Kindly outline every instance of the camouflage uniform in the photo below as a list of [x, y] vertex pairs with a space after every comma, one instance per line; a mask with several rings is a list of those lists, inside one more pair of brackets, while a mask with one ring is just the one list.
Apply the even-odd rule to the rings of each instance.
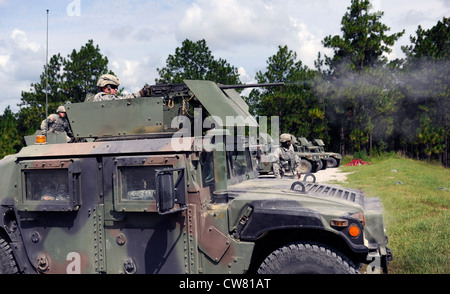
[[[104, 92], [100, 92], [95, 95], [92, 101], [94, 102], [101, 101], [110, 100], [129, 99], [141, 97], [145, 94], [144, 89], [140, 91], [135, 93], [134, 93], [122, 96], [118, 96], [114, 94]], [[97, 83], [97, 86], [101, 89], [105, 87], [114, 86], [118, 88], [120, 86], [120, 82], [118, 78], [113, 75], [109, 74], [103, 74], [99, 79]]]
[[43, 135], [47, 135], [47, 133], [55, 133], [57, 134], [65, 132], [66, 136], [67, 142], [70, 142], [73, 137], [74, 137], [70, 129], [69, 123], [66, 117], [61, 117], [58, 112], [64, 112], [65, 114], [65, 110], [63, 106], [59, 106], [61, 107], [58, 107], [57, 114], [51, 114], [46, 118], [48, 119], [43, 120], [41, 124], [41, 131]]
[[93, 102], [109, 100], [128, 99], [141, 97], [140, 93], [138, 92], [122, 96], [118, 96], [116, 95], [110, 94], [103, 92], [98, 92], [93, 99]]
[[[300, 166], [300, 161], [298, 157], [294, 152], [292, 145], [286, 143], [291, 141], [290, 135], [282, 134], [280, 138], [281, 146], [276, 149], [273, 154], [275, 160], [273, 163], [273, 170], [274, 174], [277, 178], [281, 178], [284, 174], [288, 173], [292, 173], [293, 176], [298, 175], [301, 173]], [[289, 136], [289, 139], [286, 137]]]

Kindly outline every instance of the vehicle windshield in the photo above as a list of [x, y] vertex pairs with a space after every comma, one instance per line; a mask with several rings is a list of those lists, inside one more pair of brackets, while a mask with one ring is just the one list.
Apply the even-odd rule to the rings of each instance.
[[253, 167], [250, 153], [247, 149], [246, 151], [227, 151], [227, 156], [228, 166], [230, 167], [234, 177], [236, 177], [244, 175], [248, 173], [253, 172]]

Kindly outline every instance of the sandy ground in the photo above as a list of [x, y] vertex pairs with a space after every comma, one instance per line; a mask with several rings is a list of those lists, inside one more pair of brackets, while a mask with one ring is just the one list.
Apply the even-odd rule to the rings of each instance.
[[[337, 184], [337, 185], [346, 183], [347, 175], [351, 174], [353, 172], [347, 173], [343, 172], [338, 168], [326, 168], [328, 169], [318, 171], [318, 172], [312, 174], [316, 177], [316, 182], [324, 183]], [[259, 178], [274, 179], [274, 177], [271, 173], [267, 175], [263, 175], [259, 176]], [[285, 178], [287, 179], [282, 179], [282, 181], [292, 181], [292, 179], [291, 179]], [[304, 181], [304, 175], [302, 175], [300, 181]], [[312, 181], [312, 179], [307, 177], [307, 181]], [[268, 185], [272, 185], [270, 181], [266, 184]]]
[[347, 178], [347, 175], [351, 174], [353, 172], [347, 173], [345, 173], [340, 170], [340, 168], [326, 168], [328, 169], [317, 171], [319, 172], [313, 173], [316, 178], [316, 182], [327, 183], [331, 182], [332, 181], [336, 181], [340, 183], [345, 183]]

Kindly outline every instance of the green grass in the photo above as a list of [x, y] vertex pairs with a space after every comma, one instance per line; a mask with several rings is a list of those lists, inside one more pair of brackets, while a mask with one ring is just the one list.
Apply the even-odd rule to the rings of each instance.
[[399, 274], [450, 274], [450, 236], [449, 232], [450, 218], [449, 208], [450, 204], [450, 169], [434, 164], [399, 157], [392, 153], [379, 157], [367, 159], [372, 165], [350, 166], [344, 166], [352, 158], [345, 158], [340, 169], [344, 172], [355, 172], [348, 175], [346, 186], [364, 190], [368, 197], [379, 197], [383, 207], [383, 213], [389, 240], [389, 246], [393, 252], [394, 259], [390, 264], [389, 269], [390, 273]]

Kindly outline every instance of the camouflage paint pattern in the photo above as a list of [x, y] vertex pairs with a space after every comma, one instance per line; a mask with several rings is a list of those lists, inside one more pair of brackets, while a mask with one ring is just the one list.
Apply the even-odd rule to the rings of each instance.
[[329, 161], [328, 167], [338, 167], [340, 164], [342, 159], [342, 155], [338, 153], [330, 152], [325, 152], [324, 147], [325, 146], [324, 142], [320, 139], [315, 139], [312, 142], [314, 145], [319, 147], [319, 150], [327, 155], [329, 159], [332, 158], [336, 161], [336, 164], [331, 164], [333, 163]]
[[321, 151], [318, 147], [313, 145], [309, 143], [306, 138], [302, 137], [294, 138], [296, 137], [291, 135], [293, 140], [292, 141], [295, 150], [299, 157], [312, 163], [313, 164], [312, 169], [313, 171], [317, 171], [322, 169], [326, 169], [327, 165], [328, 155]]
[[[140, 107], [134, 107], [126, 100], [67, 105], [68, 115], [75, 136], [87, 139], [77, 143], [36, 144], [25, 147], [17, 154], [5, 157], [0, 163], [2, 174], [0, 178], [0, 237], [9, 243], [19, 270], [23, 273], [127, 273], [244, 273], [256, 271], [271, 245], [283, 245], [309, 237], [338, 247], [354, 262], [368, 263], [371, 272], [387, 271], [387, 260], [390, 253], [387, 247], [380, 203], [377, 198], [366, 198], [358, 191], [314, 183], [258, 178], [255, 162], [248, 148], [240, 151], [224, 149], [223, 142], [214, 142], [210, 139], [186, 136], [181, 148], [174, 148], [171, 132], [158, 112], [163, 109], [156, 99], [151, 103], [137, 98], [132, 101]], [[209, 99], [218, 101], [207, 110], [213, 114], [221, 110], [220, 104], [232, 106], [240, 105], [239, 114], [248, 111], [237, 98], [236, 93], [227, 95], [210, 82], [189, 81], [192, 92], [209, 92]], [[119, 109], [110, 109], [122, 123], [110, 132], [105, 131], [105, 125], [93, 118], [95, 113], [113, 105]], [[161, 128], [157, 135], [131, 131], [137, 128], [124, 120], [140, 121], [142, 128]], [[333, 219], [338, 219], [349, 224], [344, 227], [331, 226]], [[362, 233], [357, 236], [351, 236], [348, 229], [357, 226]], [[90, 132], [90, 125], [80, 121], [89, 118], [94, 131]], [[128, 109], [135, 113], [135, 118], [129, 116]], [[207, 146], [216, 147], [208, 151]]]

